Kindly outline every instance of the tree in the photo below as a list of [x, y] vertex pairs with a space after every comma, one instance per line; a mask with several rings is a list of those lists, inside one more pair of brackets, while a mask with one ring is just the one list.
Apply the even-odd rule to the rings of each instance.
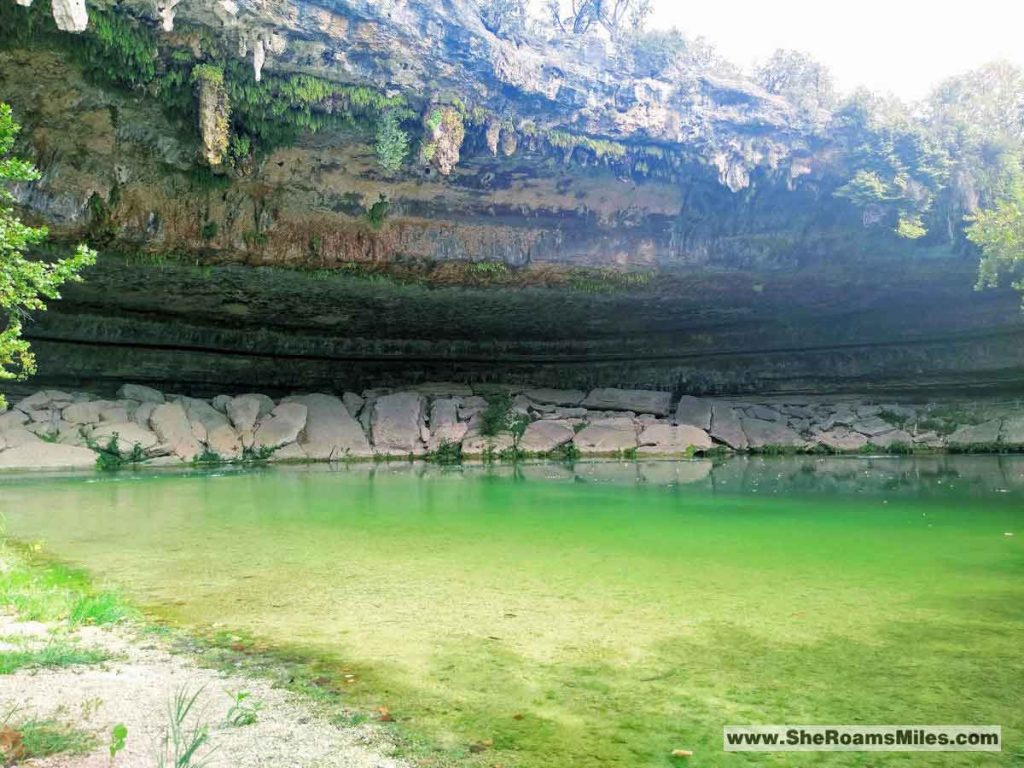
[[[997, 287], [1004, 275], [1019, 276], [1024, 265], [1024, 190], [1018, 189], [1014, 196], [1000, 201], [992, 208], [984, 210], [968, 217], [969, 225], [966, 230], [966, 238], [981, 249], [977, 287], [981, 289]], [[1018, 279], [1011, 285], [1024, 294], [1024, 279]]]
[[564, 34], [582, 35], [602, 27], [612, 38], [619, 38], [630, 33], [637, 34], [644, 29], [652, 11], [651, 0], [548, 0], [546, 5], [549, 16], [556, 29]]
[[831, 109], [835, 104], [835, 90], [831, 74], [825, 66], [804, 53], [798, 51], [777, 49], [767, 61], [756, 69], [755, 78], [760, 85], [771, 93], [782, 96], [799, 108], [809, 112], [825, 109]]
[[483, 0], [481, 7], [481, 16], [485, 27], [497, 36], [506, 38], [520, 36], [525, 32], [528, 14], [526, 0]]
[[401, 129], [400, 118], [394, 111], [389, 111], [383, 115], [378, 125], [375, 148], [379, 164], [387, 171], [391, 173], [397, 172], [405, 161], [409, 150], [409, 135]]
[[[80, 244], [70, 257], [52, 262], [26, 258], [26, 252], [42, 243], [48, 235], [46, 228], [27, 226], [18, 219], [12, 206], [14, 199], [7, 185], [33, 181], [39, 178], [39, 172], [28, 162], [7, 156], [11, 151], [20, 126], [14, 122], [11, 109], [8, 105], [0, 103], [0, 322], [5, 323], [0, 333], [0, 380], [24, 379], [35, 372], [36, 366], [29, 344], [22, 336], [23, 321], [29, 312], [45, 309], [44, 299], [60, 299], [58, 289], [66, 282], [80, 280], [79, 271], [95, 262], [96, 252]], [[7, 407], [4, 398], [0, 394], [0, 409]]]

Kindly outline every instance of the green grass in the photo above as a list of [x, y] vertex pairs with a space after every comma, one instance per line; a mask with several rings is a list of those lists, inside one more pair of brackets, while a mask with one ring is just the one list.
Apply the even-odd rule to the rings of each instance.
[[26, 752], [25, 759], [37, 759], [57, 754], [84, 755], [91, 751], [96, 745], [96, 739], [92, 734], [52, 719], [33, 719], [12, 727], [21, 734]]
[[98, 664], [111, 659], [109, 654], [97, 650], [80, 648], [60, 639], [52, 641], [44, 647], [36, 649], [0, 650], [0, 675], [11, 674], [21, 669], [48, 669], [82, 665]]
[[54, 562], [47, 562], [34, 547], [21, 548], [8, 543], [0, 544], [0, 607], [11, 607], [22, 621], [65, 622], [72, 627], [86, 624], [99, 625], [111, 624], [135, 616], [136, 612], [114, 592], [94, 590], [88, 578], [82, 571]]

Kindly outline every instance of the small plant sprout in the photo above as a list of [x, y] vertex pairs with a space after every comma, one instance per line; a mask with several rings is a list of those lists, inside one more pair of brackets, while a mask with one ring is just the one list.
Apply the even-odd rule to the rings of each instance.
[[198, 714], [191, 725], [185, 724], [204, 688], [191, 693], [187, 686], [183, 686], [175, 694], [169, 707], [169, 726], [165, 732], [161, 751], [157, 754], [157, 768], [201, 768], [207, 760], [198, 758], [197, 754], [209, 740], [209, 725], [198, 722], [201, 718]]
[[244, 691], [228, 694], [233, 702], [226, 716], [226, 722], [233, 727], [242, 727], [255, 724], [258, 718], [258, 712], [263, 708], [263, 703], [251, 698], [251, 693]]
[[126, 740], [128, 733], [127, 727], [122, 723], [115, 724], [111, 731], [111, 737], [109, 747], [110, 765], [113, 765], [116, 755], [125, 748]]

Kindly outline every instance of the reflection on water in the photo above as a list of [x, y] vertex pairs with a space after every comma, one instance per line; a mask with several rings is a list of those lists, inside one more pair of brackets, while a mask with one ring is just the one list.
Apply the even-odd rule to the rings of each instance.
[[[367, 685], [350, 694], [364, 704], [387, 703], [432, 739], [461, 744], [494, 737], [493, 763], [541, 767], [579, 764], [579, 754], [612, 766], [659, 765], [679, 743], [720, 757], [721, 726], [727, 722], [999, 722], [1010, 745], [1022, 744], [1020, 637], [1024, 636], [1024, 457], [960, 456], [894, 458], [810, 457], [681, 461], [544, 463], [449, 468], [402, 463], [64, 476], [0, 477], [0, 505], [12, 536], [43, 542], [48, 552], [86, 568], [161, 614], [186, 625], [231, 627], [346, 662]], [[863, 765], [842, 756], [824, 762], [806, 757], [790, 765]], [[714, 765], [758, 765], [739, 755]], [[914, 765], [943, 766], [939, 756]]]

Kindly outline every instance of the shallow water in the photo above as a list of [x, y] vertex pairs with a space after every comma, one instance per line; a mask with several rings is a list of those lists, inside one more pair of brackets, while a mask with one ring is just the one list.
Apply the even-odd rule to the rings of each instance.
[[[1014, 457], [802, 458], [689, 462], [537, 464], [511, 468], [440, 469], [404, 464], [217, 472], [0, 477], [0, 504], [10, 536], [41, 543], [50, 554], [83, 567], [144, 605], [187, 626], [232, 628], [330, 659], [351, 670], [353, 703], [387, 705], [406, 732], [438, 744], [470, 764], [516, 766], [669, 765], [672, 748], [693, 749], [692, 765], [1012, 765], [1024, 748], [1024, 463]], [[721, 752], [721, 727], [729, 723], [1001, 723], [1005, 742], [1003, 755], [727, 755]], [[489, 738], [495, 745], [480, 755], [468, 755], [466, 746]]]

